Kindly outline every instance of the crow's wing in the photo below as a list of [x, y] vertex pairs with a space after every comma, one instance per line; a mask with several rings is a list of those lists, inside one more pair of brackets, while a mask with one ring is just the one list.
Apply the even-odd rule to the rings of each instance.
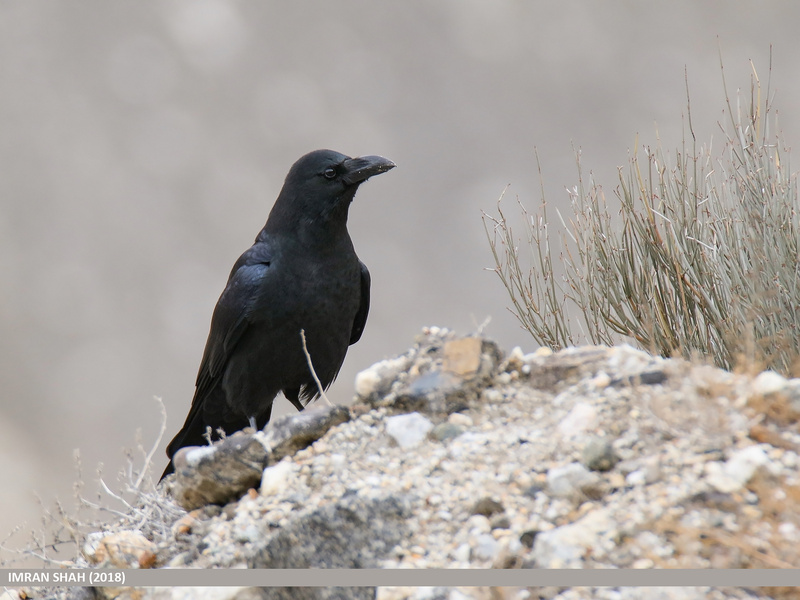
[[258, 299], [263, 302], [261, 292], [270, 274], [271, 255], [268, 244], [263, 242], [255, 245], [242, 255], [232, 269], [227, 285], [220, 297], [213, 313], [209, 335], [196, 380], [196, 390], [193, 405], [204, 397], [217, 383], [238, 342], [250, 325], [249, 316]]
[[351, 345], [359, 341], [364, 330], [369, 310], [370, 298], [370, 289], [371, 279], [369, 271], [364, 263], [360, 261], [360, 281], [361, 285], [360, 294], [360, 304], [354, 320], [349, 343]]
[[[183, 446], [201, 444], [206, 427], [206, 422], [203, 415], [208, 410], [216, 411], [225, 410], [224, 406], [206, 406], [206, 401], [214, 391], [235, 348], [250, 325], [249, 317], [257, 300], [262, 296], [264, 287], [268, 285], [271, 274], [270, 268], [271, 256], [268, 243], [264, 241], [254, 245], [238, 259], [231, 272], [228, 282], [217, 303], [212, 318], [210, 331], [197, 377], [195, 392], [190, 409], [183, 426], [167, 447], [167, 453], [170, 458]], [[171, 460], [165, 469], [162, 479], [174, 469]]]

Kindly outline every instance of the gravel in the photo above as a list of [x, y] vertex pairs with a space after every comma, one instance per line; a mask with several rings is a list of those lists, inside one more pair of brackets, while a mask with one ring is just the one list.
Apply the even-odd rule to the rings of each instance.
[[[800, 566], [800, 464], [797, 420], [787, 417], [797, 402], [798, 382], [773, 374], [736, 374], [681, 360], [655, 357], [627, 346], [572, 348], [554, 354], [544, 350], [526, 354], [515, 348], [504, 361], [493, 343], [477, 338], [459, 338], [445, 329], [427, 328], [407, 354], [375, 365], [360, 377], [351, 420], [336, 425], [317, 441], [265, 469], [260, 487], [212, 516], [196, 513], [196, 528], [178, 539], [157, 540], [159, 565], [185, 564], [187, 543], [199, 548], [187, 566], [204, 568], [264, 565], [353, 564], [408, 568], [762, 568]], [[655, 599], [768, 597], [770, 590], [670, 588], [633, 593], [605, 588], [508, 589], [504, 599], [650, 598]], [[493, 598], [477, 588], [377, 588], [378, 600], [437, 598], [450, 600]], [[336, 523], [356, 538], [347, 551], [314, 543], [316, 530], [336, 531]], [[292, 540], [299, 539], [306, 551], [292, 550]], [[458, 343], [455, 356], [448, 356], [449, 343]]]

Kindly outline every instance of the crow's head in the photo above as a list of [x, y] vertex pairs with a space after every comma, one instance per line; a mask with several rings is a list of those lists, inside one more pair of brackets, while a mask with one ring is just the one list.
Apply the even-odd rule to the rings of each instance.
[[352, 158], [332, 150], [316, 150], [305, 155], [296, 161], [290, 170], [271, 214], [270, 221], [290, 222], [323, 223], [331, 220], [346, 221], [348, 208], [360, 184], [373, 176], [388, 171], [396, 166], [393, 162], [381, 156], [368, 156]]

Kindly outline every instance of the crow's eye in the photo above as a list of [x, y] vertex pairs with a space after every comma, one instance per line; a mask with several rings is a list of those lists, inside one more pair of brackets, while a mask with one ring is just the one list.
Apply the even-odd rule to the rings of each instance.
[[335, 169], [331, 167], [328, 167], [323, 173], [323, 174], [325, 178], [330, 180], [334, 179], [337, 175], [337, 173]]

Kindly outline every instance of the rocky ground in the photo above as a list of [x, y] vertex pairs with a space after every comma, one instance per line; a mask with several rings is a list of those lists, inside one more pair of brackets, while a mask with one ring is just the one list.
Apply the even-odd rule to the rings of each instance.
[[[444, 329], [428, 328], [406, 354], [376, 364], [357, 376], [355, 404], [346, 409], [316, 405], [299, 414], [274, 421], [263, 432], [234, 435], [215, 447], [185, 451], [176, 460], [176, 475], [158, 495], [160, 523], [126, 521], [88, 537], [78, 564], [142, 567], [372, 567], [525, 569], [536, 568], [779, 568], [800, 566], [800, 431], [800, 380], [788, 380], [772, 372], [736, 374], [696, 363], [655, 357], [627, 346], [575, 348], [556, 353], [540, 350], [528, 355], [516, 348], [505, 356], [491, 341], [478, 337], [459, 337]], [[327, 590], [321, 588], [296, 596], [280, 590], [232, 590], [226, 598], [374, 598], [389, 600], [708, 598], [793, 598], [793, 589], [590, 588], [395, 588]], [[173, 598], [169, 590], [116, 590], [140, 598]], [[29, 597], [48, 597], [43, 590], [27, 590]]]

